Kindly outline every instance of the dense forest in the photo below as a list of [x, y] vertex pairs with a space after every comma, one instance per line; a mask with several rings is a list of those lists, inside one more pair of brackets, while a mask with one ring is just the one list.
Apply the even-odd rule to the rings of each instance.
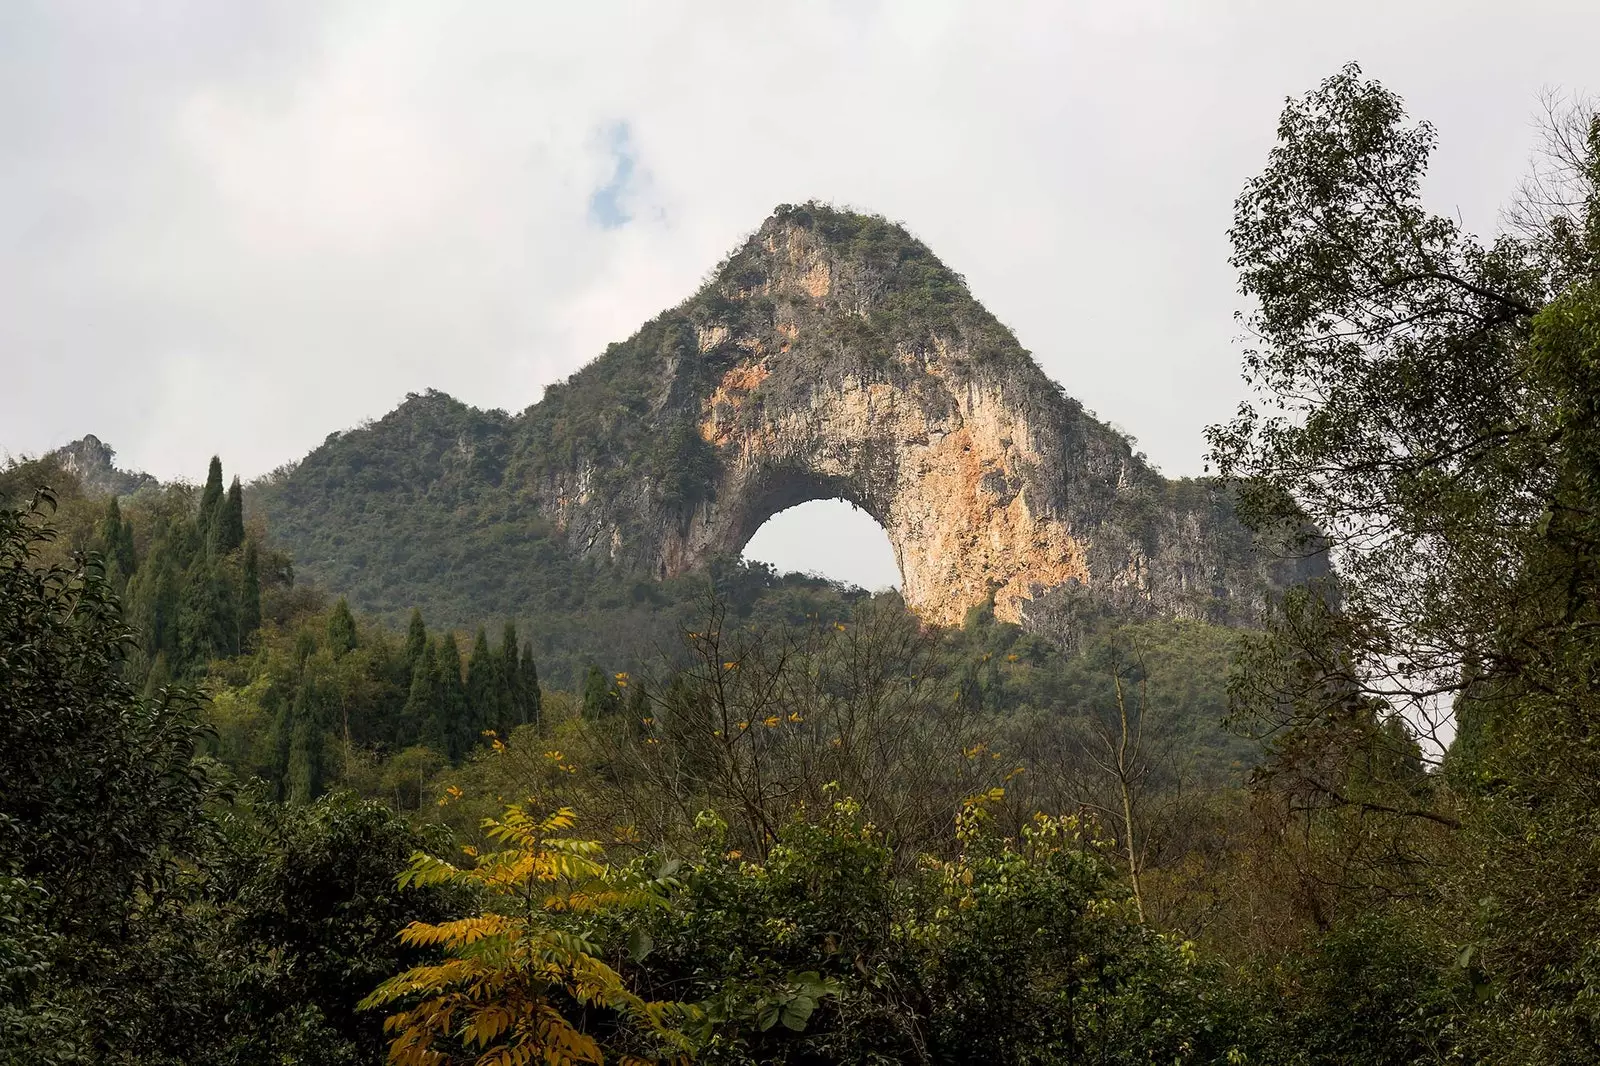
[[[1421, 204], [1434, 130], [1352, 65], [1286, 106], [1269, 160], [1238, 198], [1230, 237], [1249, 316], [1251, 401], [1210, 431], [1211, 460], [1255, 529], [1303, 528], [1332, 548], [1333, 575], [1287, 592], [1259, 629], [1092, 614], [1068, 649], [974, 609], [959, 628], [926, 627], [897, 598], [730, 560], [662, 584], [555, 559], [532, 576], [540, 618], [483, 617], [457, 628], [474, 597], [462, 589], [444, 626], [393, 602], [371, 615], [304, 579], [215, 458], [204, 485], [91, 485], [52, 456], [0, 470], [0, 1063], [1091, 1063], [1600, 1063], [1600, 825], [1596, 825], [1600, 517], [1600, 112], [1580, 106], [1551, 108], [1545, 150], [1491, 243]], [[444, 396], [418, 399], [439, 419], [470, 417]]]

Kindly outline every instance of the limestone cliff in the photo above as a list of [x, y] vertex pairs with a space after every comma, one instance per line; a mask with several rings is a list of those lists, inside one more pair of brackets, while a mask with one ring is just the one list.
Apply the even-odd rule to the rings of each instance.
[[51, 452], [48, 457], [59, 463], [63, 469], [77, 478], [84, 491], [92, 494], [115, 495], [128, 495], [144, 487], [157, 485], [156, 479], [149, 474], [121, 470], [114, 466], [115, 450], [91, 434]]
[[[992, 593], [999, 618], [1047, 627], [1052, 590], [1075, 590], [1120, 609], [1241, 618], [1258, 610], [1272, 581], [1217, 490], [1196, 483], [1169, 484], [1137, 457], [1124, 437], [1093, 418], [1047, 378], [1017, 342], [919, 242], [885, 221], [812, 206], [781, 209], [722, 266], [709, 288], [556, 389], [523, 417], [527, 453], [540, 453], [560, 426], [577, 427], [564, 450], [523, 467], [516, 488], [533, 496], [576, 550], [665, 577], [692, 569], [714, 554], [735, 555], [772, 514], [806, 500], [839, 496], [860, 506], [884, 527], [895, 550], [907, 603], [935, 624], [955, 624]], [[642, 362], [648, 389], [614, 395], [610, 413], [591, 393], [608, 359]]]
[[[858, 505], [884, 526], [900, 565], [906, 602], [932, 623], [954, 624], [993, 595], [997, 617], [1066, 638], [1074, 615], [1085, 607], [1247, 622], [1298, 568], [1257, 550], [1235, 520], [1226, 495], [1207, 483], [1164, 480], [1140, 459], [1123, 436], [1097, 420], [1045, 376], [1015, 339], [919, 241], [881, 219], [810, 205], [781, 208], [719, 268], [703, 291], [654, 319], [517, 416], [447, 409], [448, 397], [413, 397], [410, 415], [334, 438], [261, 499], [310, 572], [355, 573], [351, 530], [315, 538], [316, 552], [298, 550], [296, 535], [311, 540], [303, 488], [316, 479], [335, 493], [368, 492], [349, 521], [450, 524], [463, 531], [495, 529], [494, 566], [515, 568], [553, 538], [567, 554], [659, 580], [691, 571], [713, 557], [735, 556], [770, 515], [809, 499], [841, 497]], [[469, 560], [456, 568], [492, 601], [507, 581]], [[401, 543], [359, 553], [410, 566]]]

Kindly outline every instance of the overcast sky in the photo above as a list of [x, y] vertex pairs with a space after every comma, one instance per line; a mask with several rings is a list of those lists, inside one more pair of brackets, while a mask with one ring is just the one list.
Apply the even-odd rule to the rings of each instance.
[[[1430, 195], [1434, 205], [1486, 233], [1527, 164], [1540, 89], [1600, 90], [1600, 3], [1448, 0], [1325, 3], [1121, 0], [1037, 2], [642, 3], [134, 3], [0, 0], [0, 452], [35, 454], [93, 431], [120, 451], [119, 464], [167, 477], [200, 477], [212, 452], [248, 478], [300, 457], [330, 433], [382, 415], [410, 392], [434, 386], [476, 405], [516, 411], [658, 311], [679, 301], [778, 204], [815, 198], [888, 215], [924, 239], [1074, 396], [1127, 431], [1169, 475], [1200, 473], [1203, 429], [1241, 399], [1226, 230], [1235, 193], [1266, 157], [1282, 102], [1354, 58], [1440, 128]], [[752, 555], [873, 585], [898, 582], [883, 535], [863, 514], [815, 504], [762, 530]]]

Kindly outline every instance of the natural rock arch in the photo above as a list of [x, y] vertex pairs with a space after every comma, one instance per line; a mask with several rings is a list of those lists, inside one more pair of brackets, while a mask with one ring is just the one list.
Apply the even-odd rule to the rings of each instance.
[[1234, 520], [1228, 495], [1210, 482], [1165, 480], [1135, 454], [1127, 438], [1095, 419], [1044, 375], [1014, 338], [923, 245], [883, 219], [809, 205], [781, 208], [690, 299], [656, 317], [517, 415], [471, 409], [438, 392], [414, 397], [373, 425], [333, 436], [291, 470], [254, 489], [253, 499], [308, 574], [374, 610], [409, 610], [419, 580], [456, 620], [564, 609], [578, 601], [648, 600], [644, 581], [691, 573], [719, 555], [733, 558], [772, 513], [809, 499], [841, 497], [861, 506], [883, 526], [899, 561], [904, 599], [930, 622], [954, 625], [992, 597], [996, 617], [1069, 642], [1085, 609], [1248, 622], [1256, 618], [1276, 587], [1321, 568], [1321, 560], [1274, 562]]
[[1092, 417], [1048, 379], [1011, 335], [924, 246], [884, 220], [809, 206], [780, 209], [718, 272], [706, 289], [612, 349], [524, 414], [525, 486], [575, 550], [665, 578], [693, 570], [715, 556], [736, 556], [771, 515], [807, 500], [839, 497], [860, 506], [884, 528], [896, 553], [905, 601], [931, 623], [955, 624], [992, 596], [996, 617], [1046, 630], [1057, 626], [1063, 605], [1088, 598], [1124, 610], [1234, 618], [1257, 611], [1274, 579], [1234, 520], [1226, 496], [1209, 483], [1167, 481], [1150, 469], [1123, 436]]

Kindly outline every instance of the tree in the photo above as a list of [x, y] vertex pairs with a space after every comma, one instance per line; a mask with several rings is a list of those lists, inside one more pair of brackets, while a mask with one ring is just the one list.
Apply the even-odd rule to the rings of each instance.
[[236, 475], [230, 483], [226, 496], [218, 505], [220, 509], [218, 519], [212, 524], [215, 549], [218, 554], [227, 554], [237, 549], [244, 543], [245, 535], [242, 494], [242, 487], [239, 479]]
[[341, 596], [330, 613], [327, 624], [327, 633], [328, 645], [336, 659], [353, 650], [358, 646], [358, 641], [355, 621], [345, 598]]
[[94, 547], [105, 559], [107, 575], [115, 589], [122, 590], [137, 568], [137, 562], [131, 522], [124, 520], [116, 497], [112, 496], [108, 501], [105, 514], [97, 530]]
[[261, 622], [261, 588], [259, 556], [255, 541], [246, 543], [243, 557], [239, 604], [239, 643], [241, 650], [247, 648], [254, 634], [259, 630]]
[[469, 719], [462, 679], [460, 650], [453, 635], [446, 632], [439, 637], [434, 656], [434, 699], [430, 711], [429, 742], [436, 743], [452, 762], [460, 760], [479, 739]]
[[522, 684], [520, 705], [523, 711], [523, 720], [536, 726], [542, 723], [542, 697], [539, 676], [533, 653], [533, 647], [531, 642], [524, 643], [519, 665]]
[[[444, 923], [414, 922], [401, 932], [405, 945], [443, 949], [443, 963], [417, 966], [388, 979], [360, 1004], [367, 1009], [399, 1007], [384, 1026], [393, 1036], [388, 1059], [400, 1066], [497, 1062], [602, 1063], [606, 1050], [591, 1030], [600, 1023], [610, 1030], [607, 1042], [621, 1047], [623, 1062], [686, 1058], [692, 1044], [677, 1026], [690, 1014], [680, 1005], [647, 1001], [629, 989], [622, 975], [598, 957], [600, 952], [565, 918], [609, 910], [642, 908], [659, 904], [661, 885], [637, 879], [621, 879], [603, 864], [600, 844], [560, 835], [574, 825], [574, 813], [566, 808], [540, 819], [513, 805], [501, 819], [486, 821], [487, 834], [503, 849], [478, 856], [473, 867], [462, 869], [420, 852], [400, 882], [402, 886], [454, 885], [470, 890], [488, 903], [481, 914]], [[573, 1007], [595, 1018], [581, 1028], [566, 1015]]]
[[135, 987], [120, 981], [152, 957], [148, 901], [172, 890], [176, 866], [192, 857], [210, 788], [194, 757], [199, 734], [192, 698], [177, 689], [142, 697], [127, 678], [123, 664], [134, 642], [100, 566], [81, 555], [68, 564], [43, 565], [39, 555], [55, 534], [46, 519], [54, 497], [44, 491], [22, 508], [0, 507], [0, 782], [0, 983], [7, 991], [0, 1015], [6, 1053], [18, 1062], [79, 1061], [70, 1045], [97, 1059], [107, 1049], [131, 1053], [128, 1034], [146, 1024], [125, 1008]]
[[200, 673], [212, 658], [236, 653], [238, 628], [235, 608], [226, 586], [212, 561], [202, 555], [190, 566], [184, 576], [177, 612], [177, 653], [181, 669], [190, 673]]
[[621, 707], [620, 697], [611, 680], [597, 665], [590, 664], [586, 672], [582, 700], [582, 714], [586, 720], [597, 720], [609, 717]]
[[427, 650], [427, 632], [420, 609], [413, 608], [409, 619], [405, 649], [405, 659], [408, 669], [414, 670], [418, 662]]
[[1242, 514], [1259, 529], [1297, 527], [1308, 550], [1330, 547], [1339, 564], [1337, 599], [1346, 657], [1321, 664], [1333, 688], [1380, 699], [1422, 723], [1438, 720], [1437, 697], [1458, 691], [1467, 661], [1510, 650], [1493, 648], [1498, 607], [1514, 594], [1515, 568], [1504, 565], [1537, 523], [1550, 481], [1544, 393], [1529, 386], [1523, 358], [1535, 313], [1548, 297], [1550, 280], [1529, 249], [1506, 235], [1487, 247], [1420, 204], [1420, 186], [1437, 137], [1428, 123], [1408, 123], [1401, 100], [1352, 65], [1285, 109], [1267, 169], [1240, 194], [1231, 233], [1242, 292], [1259, 303], [1247, 326], [1261, 344], [1245, 354], [1246, 377], [1260, 400], [1242, 405], [1234, 421], [1209, 430], [1212, 460], [1239, 488]]
[[444, 728], [437, 721], [437, 709], [442, 699], [435, 664], [434, 646], [426, 642], [411, 671], [407, 696], [402, 709], [396, 735], [397, 745], [406, 747], [419, 743], [430, 746], [442, 755], [449, 752]]
[[219, 456], [214, 455], [210, 461], [207, 478], [201, 497], [196, 519], [200, 535], [200, 541], [203, 545], [209, 543], [221, 513], [220, 509], [224, 502], [223, 472]]
[[[494, 727], [501, 733], [508, 734], [515, 727], [538, 721], [537, 673], [533, 666], [530, 649], [525, 662], [520, 652], [515, 622], [505, 622], [497, 655], [499, 666], [501, 687], [500, 700], [500, 719]], [[525, 670], [533, 674], [533, 693], [530, 701], [529, 682], [524, 675]]]
[[480, 734], [485, 730], [500, 730], [503, 726], [505, 715], [503, 708], [504, 675], [501, 669], [501, 661], [491, 651], [485, 627], [479, 625], [467, 663], [466, 695], [469, 726]]
[[355, 1007], [377, 982], [406, 964], [410, 953], [398, 942], [399, 931], [413, 921], [441, 921], [453, 911], [448, 890], [397, 886], [396, 880], [426, 837], [379, 804], [336, 793], [305, 805], [266, 804], [245, 795], [229, 812], [231, 832], [221, 836], [207, 863], [208, 874], [198, 903], [206, 918], [188, 930], [211, 960], [204, 1022], [189, 1034], [191, 1063], [240, 1063], [293, 1062], [300, 1066], [380, 1066], [384, 1042], [379, 1018]]
[[289, 711], [290, 728], [287, 773], [284, 792], [289, 801], [310, 803], [322, 794], [329, 776], [323, 724], [317, 689], [309, 670], [304, 672]]
[[[1339, 571], [1328, 589], [1289, 598], [1269, 631], [1249, 643], [1234, 699], [1276, 737], [1265, 778], [1340, 854], [1336, 883], [1375, 859], [1385, 864], [1378, 896], [1423, 894], [1429, 906], [1449, 912], [1459, 967], [1482, 1001], [1459, 1028], [1465, 1058], [1499, 1061], [1595, 1062], [1600, 1033], [1580, 1002], [1597, 983], [1594, 914], [1576, 903], [1600, 890], [1600, 863], [1594, 859], [1592, 796], [1600, 765], [1586, 741], [1600, 712], [1592, 678], [1600, 660], [1595, 479], [1600, 258], [1600, 108], [1582, 103], [1552, 118], [1548, 150], [1504, 234], [1485, 244], [1422, 207], [1419, 190], [1435, 137], [1429, 124], [1409, 122], [1399, 98], [1350, 66], [1286, 108], [1268, 165], [1238, 199], [1232, 236], [1243, 292], [1257, 301], [1245, 371], [1257, 398], [1208, 434], [1220, 473], [1239, 484], [1242, 512], [1260, 528], [1294, 523], [1331, 547]], [[1440, 774], [1421, 773], [1424, 758], [1436, 765], [1452, 724], [1461, 730]]]

